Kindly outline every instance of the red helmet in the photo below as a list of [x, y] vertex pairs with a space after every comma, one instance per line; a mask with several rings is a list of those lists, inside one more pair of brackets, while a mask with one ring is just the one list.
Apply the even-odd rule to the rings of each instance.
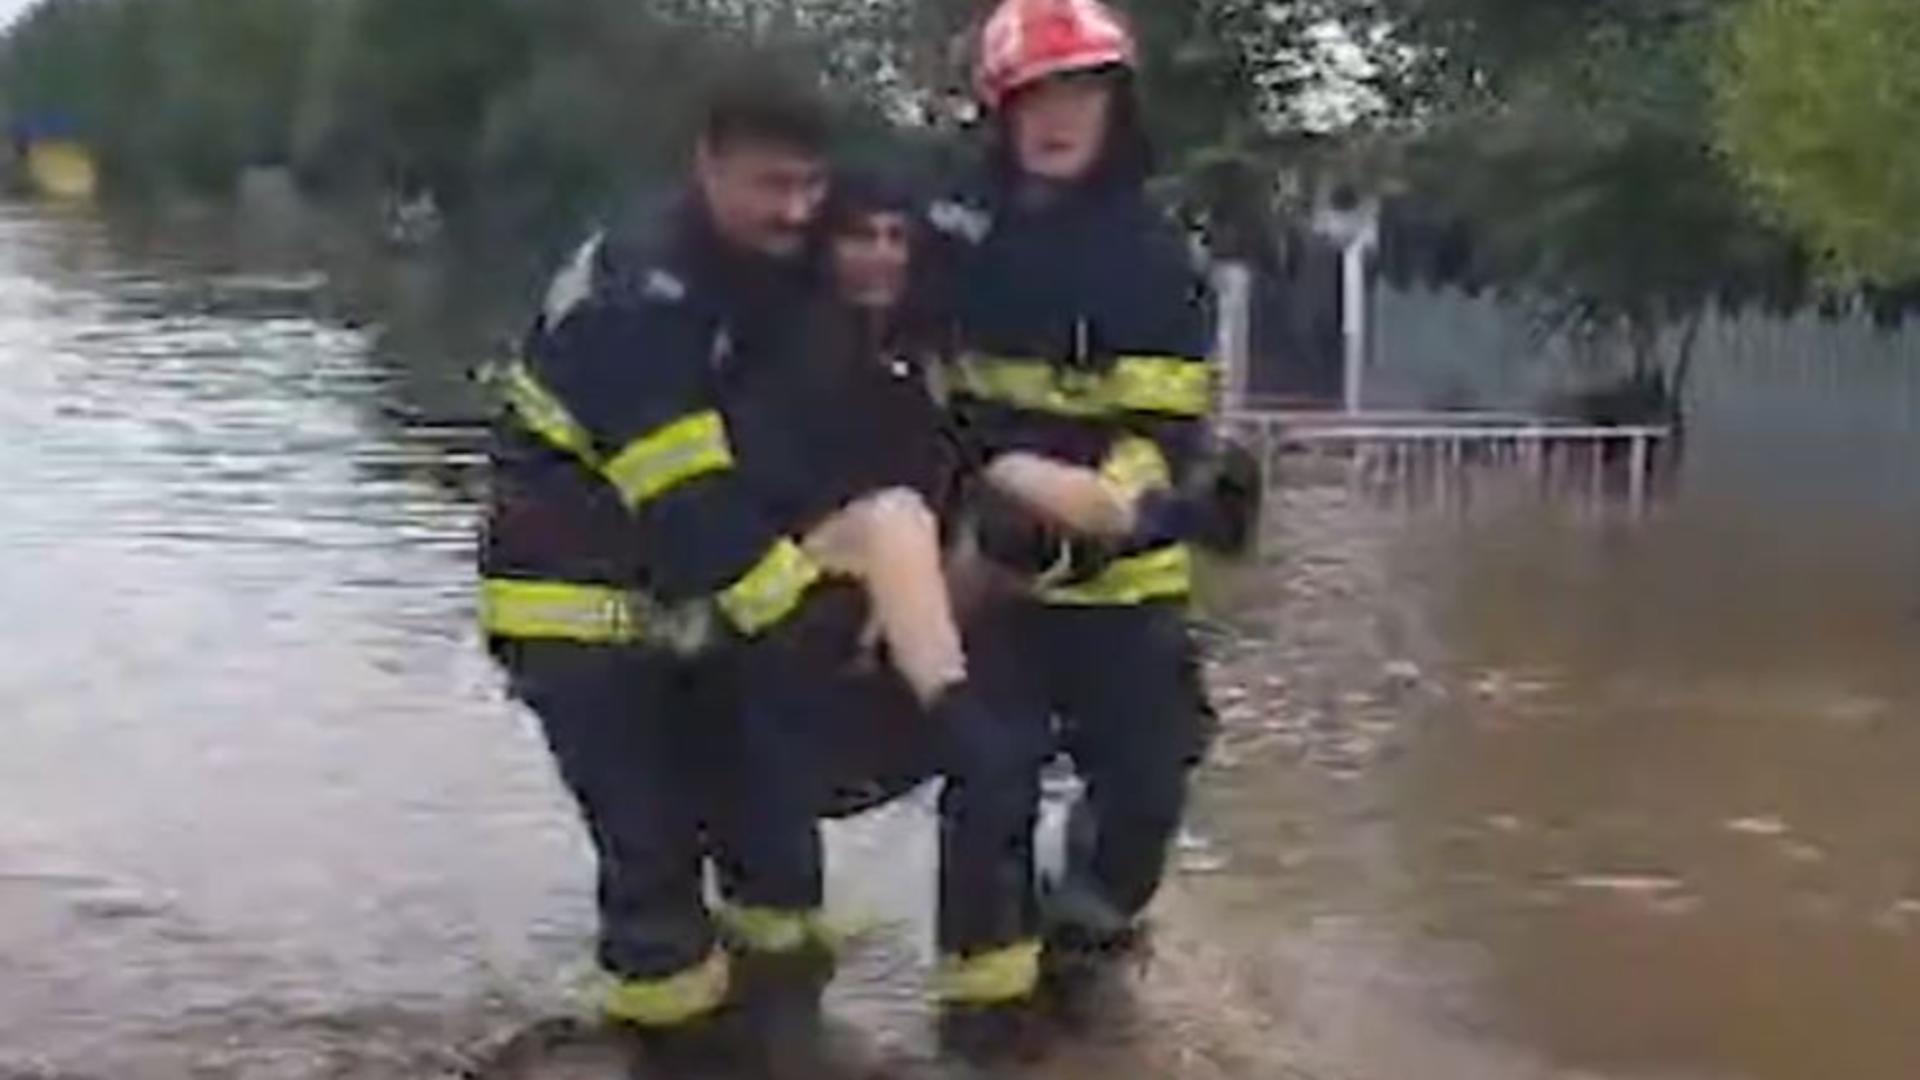
[[1132, 32], [1124, 16], [1099, 0], [1004, 0], [984, 25], [975, 76], [975, 92], [987, 109], [998, 109], [1014, 91], [1059, 74], [1117, 66], [1131, 69], [1137, 65], [1137, 49]]

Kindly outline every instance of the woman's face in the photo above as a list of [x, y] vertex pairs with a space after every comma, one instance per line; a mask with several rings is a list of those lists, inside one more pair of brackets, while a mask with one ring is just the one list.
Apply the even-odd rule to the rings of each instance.
[[908, 216], [904, 212], [886, 211], [859, 215], [834, 233], [831, 244], [836, 285], [841, 299], [857, 307], [886, 311], [898, 308], [906, 293], [911, 264], [911, 230]]
[[1111, 80], [1099, 74], [1082, 74], [1047, 79], [1019, 93], [1010, 104], [1012, 135], [1019, 166], [1025, 174], [1047, 180], [1070, 183], [1085, 178], [1097, 165], [1106, 144], [1115, 91]]

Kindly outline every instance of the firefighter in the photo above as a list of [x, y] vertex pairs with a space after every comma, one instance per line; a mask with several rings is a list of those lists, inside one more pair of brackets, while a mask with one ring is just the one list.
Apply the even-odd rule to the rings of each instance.
[[[761, 499], [740, 461], [756, 413], [746, 402], [771, 373], [794, 365], [812, 288], [811, 233], [826, 190], [826, 111], [802, 82], [763, 72], [731, 81], [707, 105], [688, 192], [667, 208], [606, 231], [583, 246], [553, 282], [521, 359], [496, 374], [507, 407], [497, 432], [482, 595], [483, 625], [517, 695], [539, 717], [562, 776], [581, 808], [598, 857], [599, 959], [612, 983], [603, 1005], [608, 1019], [633, 1030], [666, 1075], [700, 1076], [737, 1056], [737, 1016], [772, 1025], [751, 1031], [776, 1075], [815, 1075], [819, 1045], [787, 1043], [792, 1015], [815, 1019], [825, 976], [817, 914], [823, 896], [812, 734], [793, 706], [813, 635], [847, 621], [847, 591], [806, 551], [805, 538]], [[710, 858], [728, 904], [710, 912], [702, 883]]]
[[[992, 1055], [1027, 1043], [1044, 971], [1067, 990], [1134, 946], [1187, 801], [1187, 774], [1204, 741], [1204, 708], [1196, 693], [1186, 615], [1194, 559], [1188, 542], [1213, 528], [1197, 511], [1210, 500], [1181, 498], [1205, 453], [1213, 382], [1204, 291], [1183, 236], [1147, 203], [1143, 187], [1151, 164], [1133, 85], [1137, 48], [1124, 18], [1096, 0], [1006, 0], [984, 24], [977, 60], [976, 91], [992, 122], [989, 160], [978, 188], [934, 206], [929, 219], [953, 242], [959, 354], [952, 377], [954, 402], [992, 477], [1043, 463], [1062, 475], [1096, 474], [1130, 511], [1109, 521], [1073, 520], [1039, 498], [1024, 503], [1043, 525], [1041, 576], [1028, 600], [1001, 608], [968, 638], [969, 655], [991, 711], [1022, 738], [1005, 740], [1006, 754], [954, 774], [945, 795], [939, 928], [947, 1034], [960, 1053]], [[1086, 785], [1071, 820], [1068, 864], [1043, 898], [1036, 898], [1031, 839], [1039, 793], [1038, 772], [1060, 737]]]

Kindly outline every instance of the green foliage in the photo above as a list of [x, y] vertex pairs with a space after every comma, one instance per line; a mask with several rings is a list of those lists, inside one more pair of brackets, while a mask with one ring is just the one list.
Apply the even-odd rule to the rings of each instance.
[[49, 0], [10, 31], [0, 51], [0, 92], [15, 117], [69, 117], [102, 158], [110, 186], [123, 193], [222, 192], [250, 165], [290, 164], [308, 185], [346, 195], [430, 191], [443, 208], [538, 229], [566, 229], [639, 183], [664, 180], [680, 157], [701, 85], [720, 71], [772, 55], [803, 68], [821, 70], [871, 113], [905, 74], [891, 60], [891, 8], [843, 0], [774, 5], [718, 0]]
[[[1886, 279], [1915, 269], [1920, 167], [1906, 130], [1916, 112], [1915, 9], [1907, 0], [1122, 0], [1142, 38], [1142, 84], [1169, 194], [1249, 251], [1275, 233], [1276, 177], [1322, 159], [1466, 228], [1476, 239], [1472, 276], [1544, 300], [1558, 323], [1643, 344], [1711, 302], [1798, 302], [1805, 264], [1788, 235], [1749, 207], [1746, 191], [1759, 191], [1789, 224], [1862, 271]], [[966, 44], [990, 0], [51, 0], [17, 23], [0, 47], [0, 91], [14, 116], [70, 115], [103, 156], [109, 183], [126, 190], [222, 190], [248, 164], [291, 163], [307, 186], [351, 194], [430, 190], [445, 209], [544, 237], [563, 235], [640, 184], [674, 174], [700, 84], [714, 72], [774, 55], [821, 73], [843, 93], [865, 156], [896, 155], [904, 127], [931, 140], [951, 132], [949, 102], [967, 92]], [[1331, 86], [1369, 104], [1361, 125], [1326, 137], [1313, 113]]]
[[244, 164], [285, 160], [289, 119], [301, 94], [313, 0], [253, 0], [241, 5], [219, 0], [69, 0], [36, 7], [8, 36], [0, 84], [14, 117], [68, 116], [100, 147], [110, 180], [167, 183], [202, 189], [224, 187]]
[[1789, 306], [1801, 302], [1805, 287], [1804, 262], [1793, 243], [1753, 212], [1713, 144], [1708, 64], [1720, 4], [1709, 0], [1617, 0], [1547, 5], [1531, 0], [1399, 0], [1402, 35], [1415, 35], [1422, 54], [1414, 70], [1428, 114], [1412, 157], [1413, 187], [1423, 201], [1467, 221], [1476, 240], [1475, 275], [1537, 302], [1546, 329], [1572, 333], [1604, 355], [1644, 370], [1658, 366], [1662, 333], [1685, 324], [1709, 304]]
[[1727, 21], [1715, 73], [1718, 129], [1722, 143], [1757, 197], [1820, 252], [1840, 274], [1888, 285], [1920, 277], [1920, 143], [1912, 135], [1920, 110], [1920, 8], [1910, 0], [1750, 0]]

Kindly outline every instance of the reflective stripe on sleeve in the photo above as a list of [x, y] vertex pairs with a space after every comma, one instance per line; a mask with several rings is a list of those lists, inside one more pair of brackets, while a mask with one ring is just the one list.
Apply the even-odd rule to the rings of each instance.
[[632, 644], [640, 639], [641, 631], [631, 593], [614, 587], [557, 582], [488, 578], [481, 583], [480, 618], [483, 631], [491, 636], [516, 640], [546, 640], [598, 645]]
[[591, 463], [597, 458], [593, 440], [585, 426], [580, 424], [564, 404], [536, 378], [523, 362], [515, 361], [498, 370], [494, 377], [507, 406], [527, 429], [554, 447]]
[[722, 611], [740, 632], [750, 637], [759, 635], [787, 618], [798, 609], [808, 590], [824, 576], [824, 571], [792, 540], [783, 538], [775, 543], [758, 563], [734, 583], [719, 594], [717, 601]]
[[1212, 403], [1215, 374], [1212, 364], [1202, 360], [1170, 356], [1130, 355], [1117, 358], [1109, 370], [1102, 372], [1077, 372], [1041, 360], [978, 356], [962, 359], [956, 372], [955, 390], [963, 395], [1024, 410], [1073, 418], [1107, 418], [1134, 413], [1198, 419], [1208, 414]]
[[718, 411], [708, 410], [681, 417], [632, 442], [603, 466], [601, 471], [630, 508], [638, 508], [702, 476], [731, 469], [734, 462], [722, 416]]
[[1110, 606], [1131, 606], [1157, 601], [1180, 599], [1191, 594], [1194, 556], [1187, 545], [1172, 545], [1133, 556], [1117, 559], [1090, 581], [1046, 588], [1041, 593], [1041, 600], [1052, 605], [1089, 607]]

